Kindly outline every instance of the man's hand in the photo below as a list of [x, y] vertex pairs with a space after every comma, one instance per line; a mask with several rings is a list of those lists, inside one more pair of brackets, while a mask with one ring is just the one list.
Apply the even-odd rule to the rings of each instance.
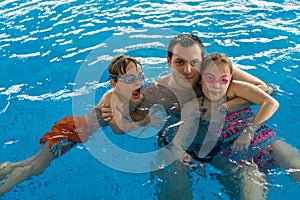
[[179, 157], [179, 162], [183, 165], [189, 168], [191, 168], [192, 157], [187, 153], [185, 153], [187, 152], [183, 153], [183, 155]]
[[113, 117], [113, 115], [111, 107], [109, 103], [105, 103], [101, 105], [102, 117], [105, 121], [111, 121]]

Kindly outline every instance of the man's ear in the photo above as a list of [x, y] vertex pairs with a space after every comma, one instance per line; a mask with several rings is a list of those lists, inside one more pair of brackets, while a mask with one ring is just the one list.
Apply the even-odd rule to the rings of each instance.
[[202, 81], [203, 81], [202, 77], [200, 75], [199, 82], [197, 82], [201, 85], [202, 85]]
[[117, 83], [115, 80], [111, 79], [110, 80], [110, 84], [111, 84], [113, 88], [115, 88]]
[[168, 55], [167, 58], [167, 62], [169, 69], [171, 64], [171, 59]]

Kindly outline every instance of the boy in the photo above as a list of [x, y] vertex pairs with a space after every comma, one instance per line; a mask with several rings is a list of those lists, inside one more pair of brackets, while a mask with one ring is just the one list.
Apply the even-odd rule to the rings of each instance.
[[154, 118], [151, 109], [148, 115], [143, 120], [136, 122], [124, 118], [130, 115], [128, 109], [130, 103], [133, 106], [143, 100], [142, 88], [144, 85], [145, 76], [142, 70], [141, 64], [137, 60], [132, 57], [123, 55], [119, 55], [113, 59], [109, 66], [109, 70], [110, 84], [114, 87], [110, 91], [106, 92], [98, 104], [96, 109], [88, 115], [78, 117], [68, 116], [61, 120], [55, 123], [51, 130], [44, 135], [40, 140], [40, 149], [35, 155], [25, 160], [16, 163], [6, 162], [0, 165], [0, 193], [1, 196], [6, 192], [10, 191], [15, 185], [27, 179], [31, 176], [41, 174], [50, 164], [54, 159], [61, 156], [68, 151], [79, 142], [86, 142], [91, 134], [106, 122], [101, 121], [99, 122], [96, 116], [100, 114], [101, 105], [105, 102], [109, 102], [114, 112], [113, 114], [114, 118], [109, 123], [115, 133], [124, 133], [138, 128], [147, 124], [152, 120], [156, 123], [157, 122]]

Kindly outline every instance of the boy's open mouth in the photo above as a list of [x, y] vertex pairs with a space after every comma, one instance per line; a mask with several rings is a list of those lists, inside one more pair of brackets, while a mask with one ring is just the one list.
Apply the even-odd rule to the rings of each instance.
[[141, 87], [139, 88], [138, 88], [132, 92], [132, 97], [135, 99], [139, 99], [141, 95], [142, 89], [142, 87]]

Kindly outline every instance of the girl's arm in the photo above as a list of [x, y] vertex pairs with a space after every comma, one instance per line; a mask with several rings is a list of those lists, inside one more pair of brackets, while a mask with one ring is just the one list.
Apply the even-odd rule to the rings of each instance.
[[248, 148], [256, 130], [258, 125], [262, 124], [272, 116], [279, 107], [279, 103], [273, 98], [269, 95], [264, 92], [260, 89], [248, 83], [237, 81], [233, 81], [230, 86], [227, 93], [227, 97], [240, 97], [251, 102], [260, 106], [258, 111], [253, 119], [252, 123], [249, 123], [247, 127], [243, 131], [239, 137], [237, 138], [232, 147], [233, 151], [246, 151]]
[[239, 97], [244, 99], [250, 102], [260, 106], [260, 107], [252, 122], [255, 126], [261, 124], [270, 118], [275, 112], [278, 108], [279, 107], [279, 103], [272, 97], [257, 87], [251, 84], [245, 82], [239, 81], [233, 81], [230, 86], [228, 90], [227, 94], [229, 98], [234, 97]]
[[[234, 67], [233, 68], [233, 72], [232, 77], [233, 75], [233, 80], [238, 81], [242, 81], [248, 83], [250, 83], [254, 85], [267, 93], [267, 94], [272, 95], [274, 94], [274, 88], [268, 85], [260, 79], [238, 68]], [[223, 106], [228, 109], [226, 110], [235, 111], [240, 110], [250, 106], [254, 104], [253, 103], [246, 100], [246, 99], [241, 98], [237, 97], [239, 98], [235, 98], [227, 102]]]

